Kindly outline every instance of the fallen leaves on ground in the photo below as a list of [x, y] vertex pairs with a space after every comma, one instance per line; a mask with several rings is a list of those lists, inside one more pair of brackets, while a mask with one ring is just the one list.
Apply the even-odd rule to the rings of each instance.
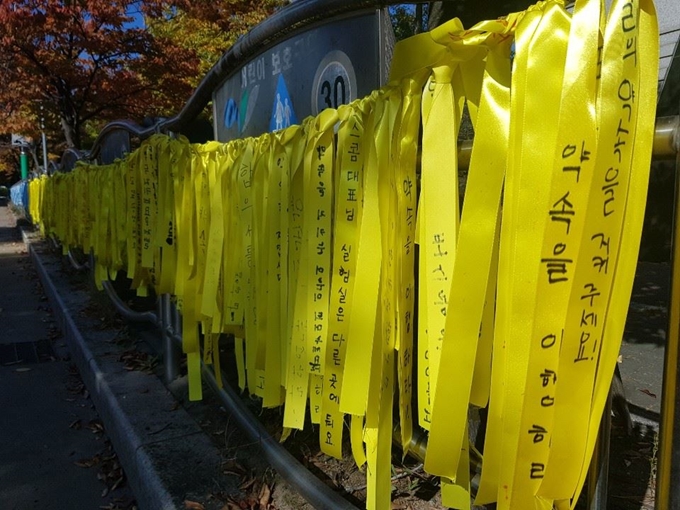
[[111, 445], [107, 440], [106, 454], [102, 458], [101, 469], [97, 476], [106, 486], [107, 492], [112, 492], [125, 484], [125, 475], [116, 454]]
[[80, 310], [79, 315], [82, 317], [86, 317], [98, 321], [97, 325], [95, 327], [100, 330], [114, 328], [118, 329], [123, 325], [122, 318], [117, 315], [112, 315], [110, 310], [100, 303], [93, 300], [91, 300], [87, 305]]
[[101, 462], [101, 458], [100, 454], [96, 454], [96, 455], [90, 458], [83, 459], [73, 462], [76, 466], [84, 468], [90, 468], [96, 466]]
[[269, 503], [271, 498], [271, 488], [265, 482], [260, 490], [259, 501], [260, 508], [265, 509], [269, 507]]
[[92, 419], [94, 420], [90, 420], [86, 426], [92, 433], [97, 434], [103, 434], [104, 432], [104, 427], [102, 421], [98, 419]]
[[239, 486], [239, 495], [228, 497], [225, 505], [221, 510], [274, 510], [275, 508], [272, 502], [272, 493], [274, 486], [273, 482], [270, 483], [262, 477], [258, 477], [251, 473], [246, 472], [244, 468], [236, 462], [232, 461], [223, 466], [223, 472], [241, 477], [241, 482]]
[[240, 464], [236, 460], [231, 459], [227, 461], [222, 465], [222, 470], [223, 474], [227, 474], [234, 475], [240, 477], [245, 476], [247, 472], [245, 468]]
[[82, 395], [86, 398], [89, 398], [89, 393], [85, 386], [85, 385], [75, 364], [71, 363], [68, 367], [67, 371], [68, 371], [69, 378], [66, 384], [66, 388], [69, 393], [75, 395]]
[[119, 359], [122, 361], [126, 370], [131, 371], [138, 371], [150, 374], [153, 374], [158, 361], [157, 357], [153, 356], [141, 351], [134, 349], [123, 352]]
[[99, 507], [100, 510], [138, 510], [135, 499], [114, 498], [110, 504]]
[[[92, 457], [78, 460], [74, 464], [79, 467], [86, 468], [99, 467], [99, 471], [97, 474], [97, 478], [104, 483], [105, 487], [102, 492], [102, 498], [110, 493], [123, 486], [125, 482], [125, 474], [119, 461], [117, 456], [108, 440], [107, 439], [105, 448], [101, 451]], [[103, 427], [94, 420], [89, 423], [96, 430], [103, 432]]]
[[61, 331], [58, 327], [54, 326], [50, 326], [48, 330], [48, 339], [51, 340], [55, 340], [62, 337], [63, 335]]

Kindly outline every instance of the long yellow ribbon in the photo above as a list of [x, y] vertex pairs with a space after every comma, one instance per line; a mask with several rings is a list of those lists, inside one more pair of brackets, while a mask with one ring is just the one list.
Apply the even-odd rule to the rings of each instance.
[[[442, 503], [453, 508], [470, 509], [469, 407], [487, 407], [488, 420], [477, 504], [497, 502], [500, 509], [573, 508], [585, 479], [622, 334], [639, 245], [651, 148], [659, 35], [651, 0], [615, 0], [605, 27], [601, 0], [578, 0], [572, 16], [559, 0], [550, 0], [500, 19], [482, 22], [465, 31], [458, 19], [397, 44], [389, 85], [365, 98], [273, 134], [222, 144], [190, 145], [186, 139], [155, 135], [122, 160], [101, 167], [79, 163], [71, 173], [31, 181], [29, 211], [45, 235], [60, 238], [65, 251], [77, 247], [94, 255], [96, 284], [125, 271], [137, 293], [171, 293], [183, 317], [183, 349], [187, 353], [190, 399], [201, 398], [200, 359], [220, 373], [220, 334], [233, 334], [239, 387], [261, 398], [264, 408], [284, 404], [284, 436], [304, 426], [308, 404], [312, 423], [319, 423], [322, 451], [341, 458], [345, 414], [351, 414], [350, 441], [356, 464], [367, 465], [367, 508], [389, 508], [395, 389], [398, 396], [400, 439], [406, 452], [413, 433], [412, 387], [418, 385], [418, 422], [430, 431], [424, 469], [442, 477]], [[468, 173], [457, 174], [459, 124], [465, 110], [476, 133]], [[421, 181], [415, 173], [421, 108], [423, 143]]]

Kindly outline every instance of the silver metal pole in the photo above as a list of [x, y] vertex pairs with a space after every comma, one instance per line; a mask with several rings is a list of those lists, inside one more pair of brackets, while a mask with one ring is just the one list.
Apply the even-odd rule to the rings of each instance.
[[[147, 322], [155, 325], [159, 325], [159, 319], [156, 314], [150, 311], [144, 312], [138, 312], [130, 308], [117, 294], [110, 280], [106, 280], [102, 282], [102, 287], [119, 313], [126, 319], [133, 322]], [[90, 267], [94, 267], [94, 263], [91, 263]]]
[[177, 307], [175, 303], [171, 303], [172, 329], [173, 334], [181, 338], [182, 326], [182, 318]]
[[169, 294], [164, 294], [160, 296], [160, 307], [161, 325], [163, 344], [165, 378], [167, 383], [172, 382], [179, 374], [179, 350], [172, 336], [175, 324], [174, 322], [179, 314], [172, 314], [176, 309], [172, 303]]
[[46, 175], [48, 172], [48, 163], [47, 150], [47, 146], [46, 135], [44, 131], [42, 131], [43, 160], [43, 164], [44, 172]]
[[48, 172], [48, 167], [47, 146], [47, 142], [46, 138], [44, 120], [43, 109], [43, 105], [40, 106], [41, 114], [41, 130], [42, 138], [43, 160], [43, 171], [46, 175]]

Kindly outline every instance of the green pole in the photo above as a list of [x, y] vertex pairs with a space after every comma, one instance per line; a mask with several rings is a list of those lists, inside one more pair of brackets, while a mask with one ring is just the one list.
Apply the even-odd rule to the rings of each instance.
[[25, 148], [23, 146], [21, 149], [20, 159], [21, 177], [22, 180], [26, 180], [28, 177], [28, 156]]

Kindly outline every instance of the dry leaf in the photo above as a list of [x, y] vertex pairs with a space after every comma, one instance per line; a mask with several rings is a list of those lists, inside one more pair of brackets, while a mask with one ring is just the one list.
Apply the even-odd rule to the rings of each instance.
[[656, 394], [653, 393], [647, 389], [640, 389], [639, 391], [653, 398], [655, 398], [657, 397]]
[[262, 509], [267, 509], [271, 496], [271, 490], [269, 486], [265, 483], [262, 487], [259, 497], [259, 504]]
[[111, 488], [111, 490], [112, 492], [116, 490], [122, 483], [124, 479], [124, 477], [122, 476], [118, 478]]
[[254, 485], [254, 484], [256, 480], [255, 478], [251, 478], [251, 479], [244, 481], [239, 487], [240, 490], [245, 491]]
[[95, 455], [94, 457], [87, 459], [81, 459], [73, 463], [77, 466], [84, 468], [89, 468], [99, 464], [100, 462], [100, 457], [99, 455]]
[[91, 430], [95, 434], [104, 432], [104, 428], [102, 422], [99, 420], [90, 420], [87, 426], [87, 428]]
[[244, 468], [237, 462], [233, 460], [229, 460], [223, 464], [222, 468], [223, 470], [223, 474], [227, 475], [229, 474], [239, 476], [243, 476], [246, 472], [245, 468]]
[[190, 510], [205, 510], [205, 507], [200, 503], [188, 500], [183, 501], [185, 505], [185, 509]]

